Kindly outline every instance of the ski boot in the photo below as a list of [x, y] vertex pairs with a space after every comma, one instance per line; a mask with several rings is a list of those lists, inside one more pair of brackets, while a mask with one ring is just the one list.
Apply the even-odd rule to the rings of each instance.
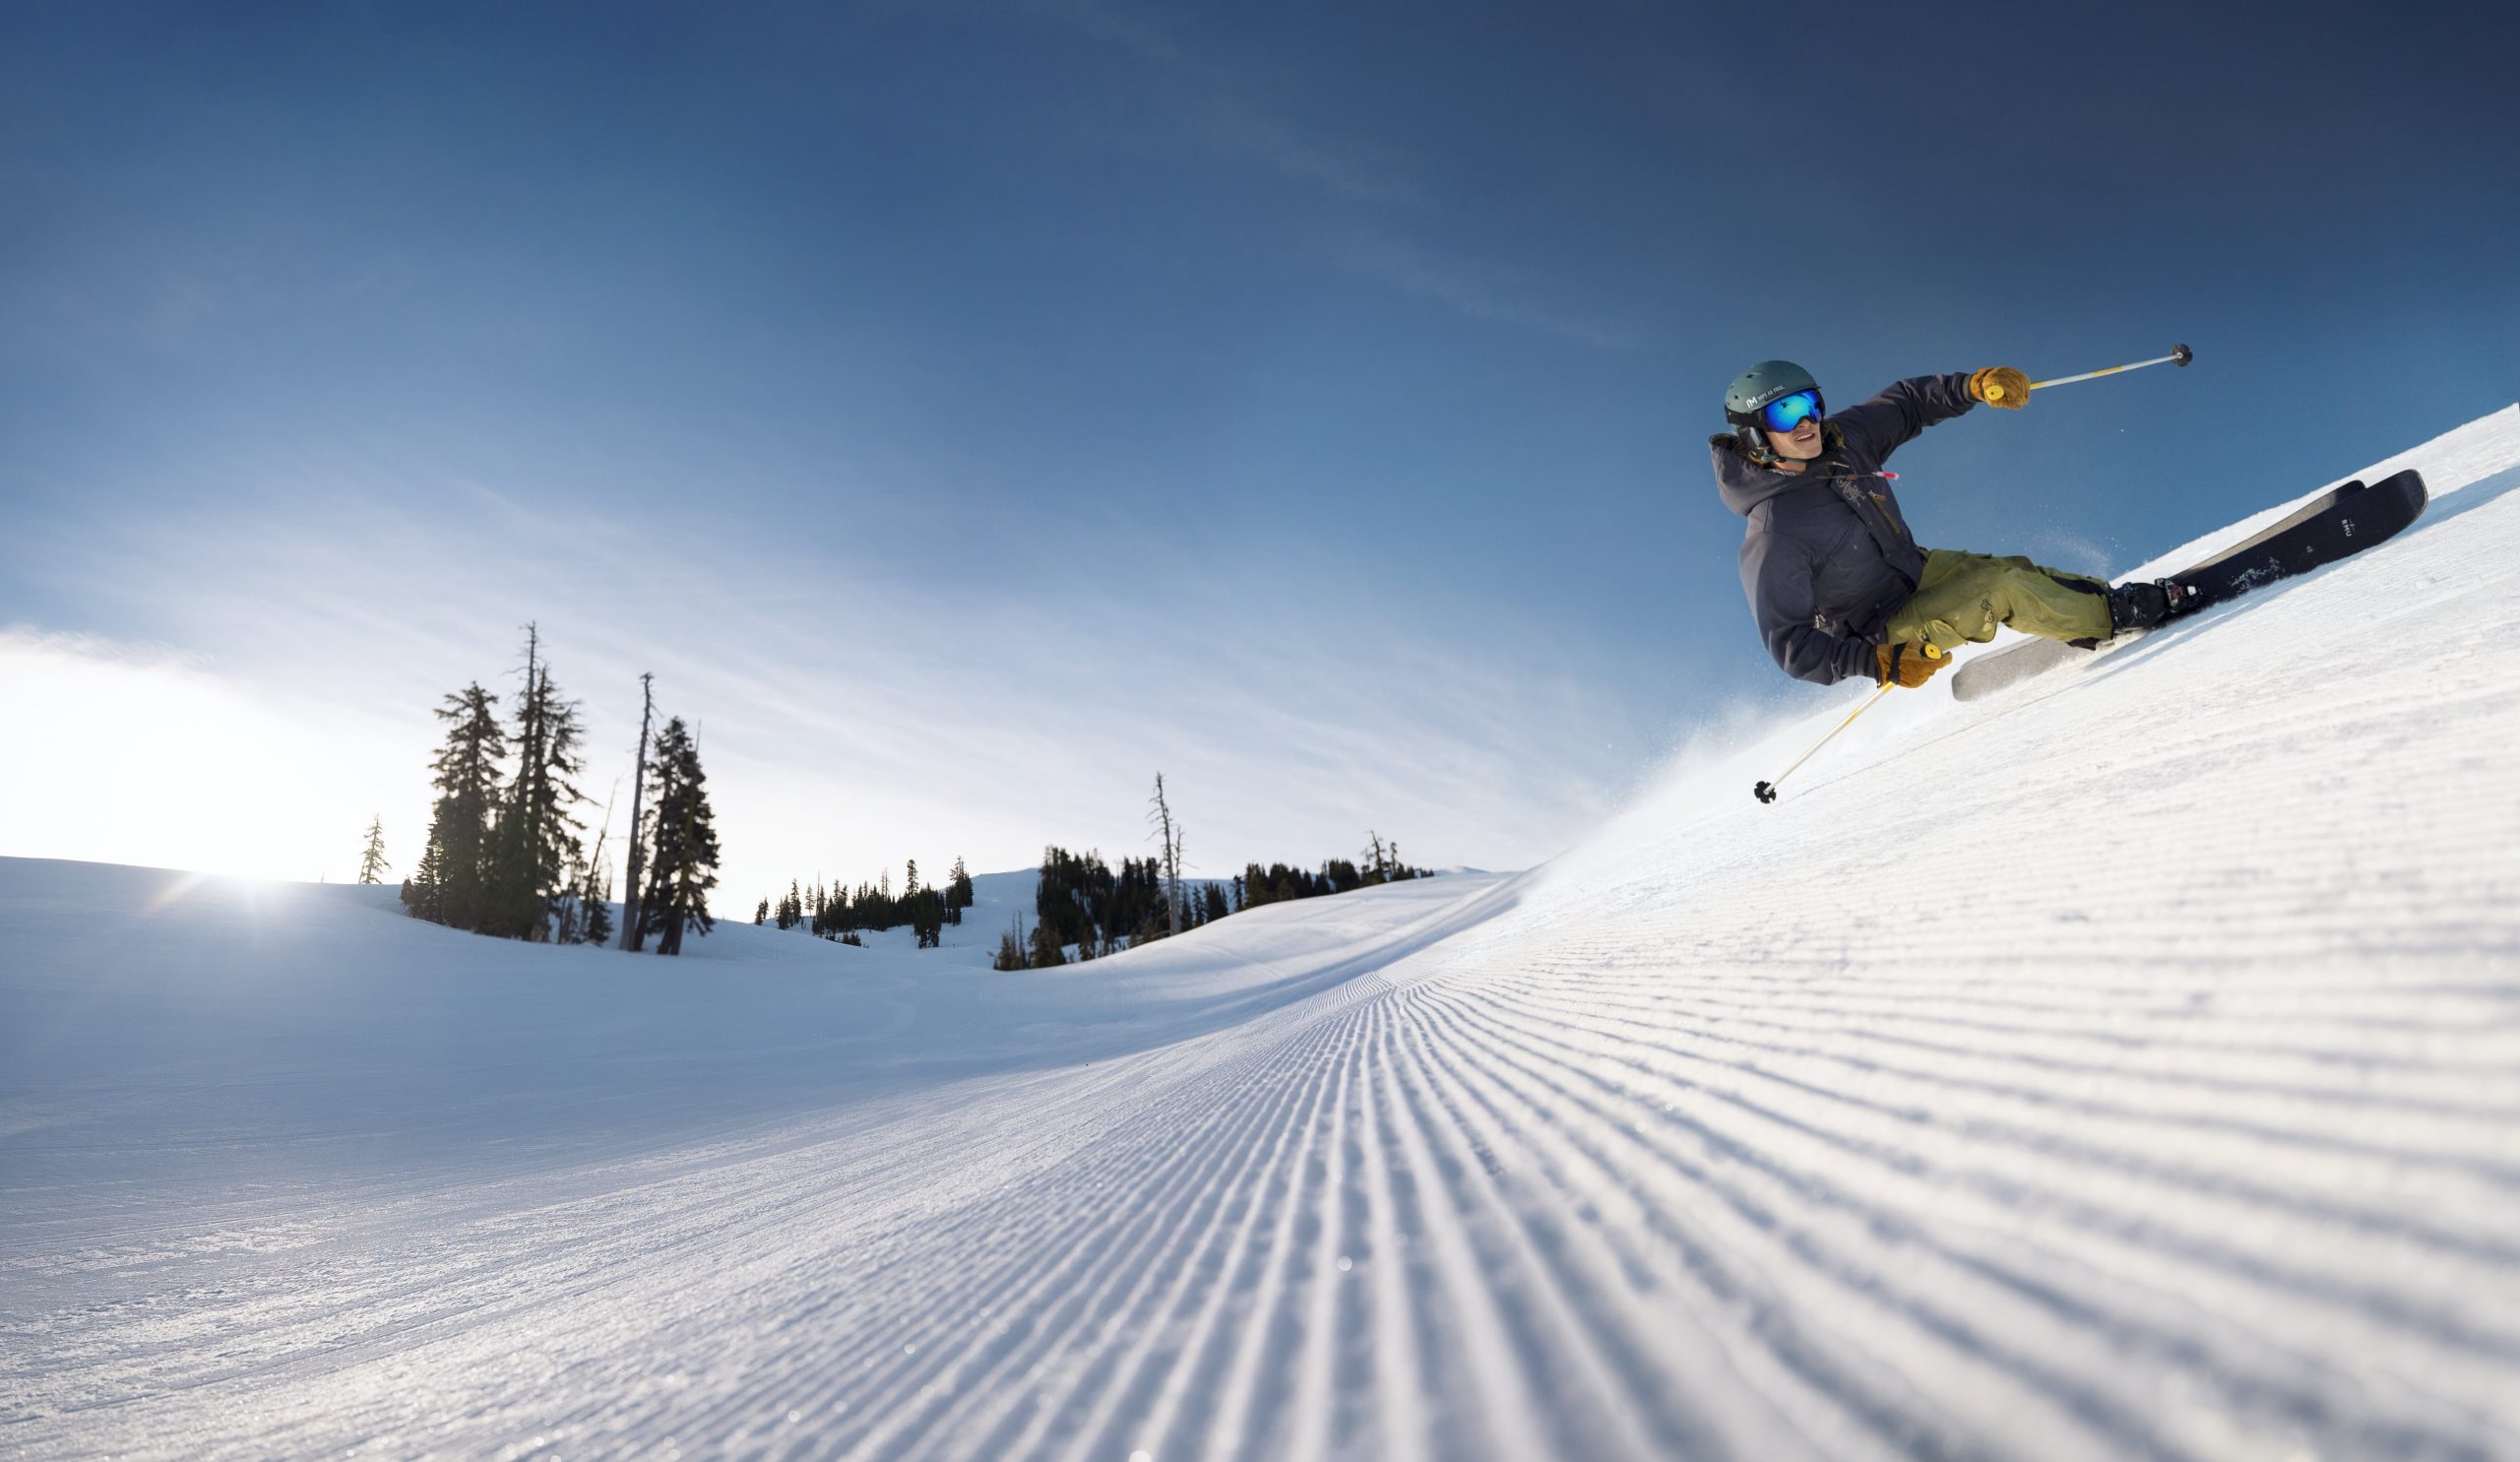
[[2107, 596], [2113, 637], [2133, 631], [2148, 630], [2167, 620], [2193, 609], [2201, 596], [2197, 589], [2171, 578], [2148, 582], [2139, 581], [2110, 587]]

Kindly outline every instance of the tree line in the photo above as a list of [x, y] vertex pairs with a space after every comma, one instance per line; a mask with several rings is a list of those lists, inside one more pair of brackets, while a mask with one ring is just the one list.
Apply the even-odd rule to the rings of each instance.
[[826, 889], [818, 878], [809, 886], [792, 879], [788, 894], [775, 902], [764, 898], [756, 910], [755, 924], [774, 922], [780, 930], [805, 925], [814, 936], [854, 945], [857, 930], [886, 930], [906, 924], [913, 925], [919, 949], [939, 947], [944, 926], [961, 924], [963, 912], [972, 906], [976, 890], [962, 858], [958, 857], [944, 886], [922, 884], [915, 859], [908, 860], [902, 894], [893, 894], [888, 868], [875, 884], [858, 884], [853, 892], [837, 883]]
[[[413, 917], [479, 933], [537, 942], [606, 944], [615, 937], [609, 905], [612, 876], [603, 849], [609, 835], [609, 806], [591, 850], [580, 836], [587, 824], [576, 812], [589, 801], [575, 783], [585, 770], [580, 703], [563, 699], [539, 651], [538, 630], [529, 624], [526, 667], [511, 720], [503, 725], [495, 696], [475, 681], [447, 696], [434, 714], [446, 724], [445, 738], [431, 763], [436, 798], [420, 863], [402, 885], [401, 900]], [[652, 736], [652, 681], [642, 676], [645, 699], [635, 778], [622, 948], [637, 952], [654, 935], [660, 954], [678, 954], [685, 930], [713, 927], [707, 902], [721, 855], [695, 735], [677, 716]], [[381, 824], [372, 822], [361, 881], [382, 867]]]
[[[1052, 845], [1043, 849], [1035, 900], [1035, 923], [1029, 936], [1011, 930], [1000, 943], [1000, 968], [1040, 968], [1068, 962], [1062, 948], [1074, 945], [1077, 959], [1091, 959], [1167, 936], [1177, 926], [1192, 927], [1228, 913], [1221, 890], [1212, 882], [1200, 890], [1179, 890], [1159, 859], [1124, 858], [1116, 874], [1098, 851], [1079, 855]], [[1021, 962], [1008, 965], [1010, 947]]]
[[1103, 957], [1200, 926], [1264, 904], [1326, 896], [1429, 875], [1400, 859], [1397, 847], [1372, 832], [1362, 862], [1327, 858], [1316, 872], [1280, 863], [1251, 864], [1228, 881], [1179, 879], [1176, 861], [1124, 858], [1116, 875], [1097, 851], [1078, 856], [1055, 846], [1044, 848], [1030, 932], [1018, 922], [1002, 934], [992, 968], [1002, 971], [1047, 968]]
[[1247, 864], [1244, 872], [1233, 880], [1235, 910], [1284, 901], [1332, 895], [1366, 887], [1429, 876], [1429, 870], [1411, 866], [1400, 858], [1397, 843], [1384, 841], [1377, 832], [1369, 834], [1369, 844], [1360, 863], [1344, 859], [1325, 859], [1317, 873], [1273, 862], [1265, 870], [1257, 863]]
[[[539, 942], [603, 944], [612, 941], [609, 808], [591, 850], [582, 838], [583, 723], [577, 702], [562, 699], [530, 624], [523, 680], [510, 726], [496, 712], [500, 698], [473, 681], [433, 713], [446, 725], [445, 739], [431, 763], [437, 798], [420, 866], [402, 886], [402, 900], [412, 916], [476, 932]], [[1328, 858], [1315, 869], [1252, 862], [1229, 880], [1184, 879], [1182, 827], [1158, 774], [1148, 818], [1164, 848], [1160, 858], [1124, 858], [1115, 872], [1100, 853], [1043, 848], [1030, 931], [1020, 916], [1000, 940], [994, 964], [1000, 970], [1043, 968], [1107, 956], [1258, 907], [1426, 876], [1375, 831], [1359, 859]], [[721, 856], [695, 735], [677, 716], [653, 735], [653, 677], [643, 675], [643, 716], [633, 794], [622, 947], [636, 952], [653, 935], [662, 954], [678, 954], [685, 930], [715, 927], [707, 903]], [[792, 879], [785, 896], [760, 900], [753, 921], [855, 945], [858, 931], [913, 926], [919, 948], [933, 948], [975, 902], [974, 882], [959, 856], [943, 885], [924, 882], [913, 858], [897, 894], [888, 871], [854, 888]], [[385, 869], [380, 818], [367, 831], [359, 881], [376, 883]]]

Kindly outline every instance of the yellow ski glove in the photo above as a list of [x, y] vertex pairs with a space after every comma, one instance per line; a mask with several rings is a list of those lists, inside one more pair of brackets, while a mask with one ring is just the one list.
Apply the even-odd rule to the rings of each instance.
[[1979, 401], [2004, 409], [2018, 410], [2025, 406], [2031, 394], [2031, 383], [2024, 373], [2012, 367], [1989, 367], [1973, 372], [1968, 387], [1970, 395]]
[[1875, 648], [1883, 687], [1896, 684], [1904, 688], [1920, 688], [1934, 674], [1950, 663], [1948, 657], [1928, 643], [1913, 644], [1885, 644]]

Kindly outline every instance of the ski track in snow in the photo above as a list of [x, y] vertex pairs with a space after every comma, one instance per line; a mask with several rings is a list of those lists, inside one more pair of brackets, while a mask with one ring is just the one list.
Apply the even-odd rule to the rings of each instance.
[[[163, 875], [0, 860], [0, 1449], [20, 1457], [430, 1456], [1271, 1458], [2520, 1458], [2520, 408], [2401, 458], [2433, 477], [2435, 506], [2402, 540], [1977, 704], [1895, 696], [1761, 807], [1747, 794], [1845, 709], [1690, 763], [1584, 847], [1525, 876], [1448, 878], [1252, 912], [1169, 944], [1054, 975], [989, 977], [736, 926], [701, 943], [739, 960], [623, 978], [619, 956], [498, 945], [414, 925], [343, 889], [132, 901]], [[254, 961], [304, 971], [284, 1003], [350, 1012], [270, 1038], [180, 982], [250, 982]], [[508, 1038], [461, 1011], [514, 999]], [[409, 992], [459, 966], [480, 972], [440, 998]]]

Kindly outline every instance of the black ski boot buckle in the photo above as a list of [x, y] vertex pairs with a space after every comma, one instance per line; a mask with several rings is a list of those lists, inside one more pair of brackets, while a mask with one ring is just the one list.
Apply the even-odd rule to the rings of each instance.
[[2107, 596], [2113, 635], [2139, 630], [2148, 630], [2176, 615], [2192, 609], [2200, 597], [2196, 589], [2170, 578], [2148, 582], [2138, 581], [2112, 587]]

